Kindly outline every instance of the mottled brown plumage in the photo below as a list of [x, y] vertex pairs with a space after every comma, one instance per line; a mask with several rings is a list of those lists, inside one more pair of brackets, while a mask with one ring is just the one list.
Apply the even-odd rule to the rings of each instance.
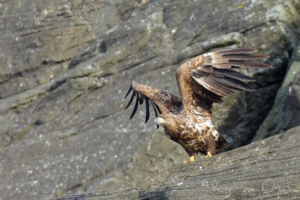
[[181, 98], [164, 91], [152, 88], [133, 81], [125, 97], [125, 99], [132, 90], [133, 92], [132, 96], [126, 108], [130, 105], [136, 96], [136, 101], [130, 120], [136, 112], [138, 105], [146, 101], [146, 122], [148, 121], [150, 113], [149, 111], [150, 101], [154, 109], [156, 116], [155, 123], [164, 127], [165, 134], [172, 140], [180, 144], [190, 156], [190, 160], [185, 162], [194, 161], [195, 157], [199, 152], [208, 157], [215, 155], [217, 150], [223, 149], [230, 144], [218, 133], [212, 123], [211, 115], [212, 103], [223, 103], [222, 98], [236, 92], [247, 91], [252, 91], [255, 89], [242, 81], [254, 82], [255, 80], [234, 70], [241, 67], [247, 68], [266, 69], [272, 66], [260, 63], [250, 62], [248, 60], [269, 58], [264, 55], [252, 55], [253, 49], [243, 49], [231, 49], [208, 53], [198, 56], [181, 65], [176, 72], [176, 76]]

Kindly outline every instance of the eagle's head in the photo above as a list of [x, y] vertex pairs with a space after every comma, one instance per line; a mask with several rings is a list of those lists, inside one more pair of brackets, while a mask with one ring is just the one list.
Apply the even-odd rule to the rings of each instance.
[[161, 125], [164, 126], [162, 125], [167, 123], [167, 122], [165, 118], [166, 117], [161, 115], [163, 115], [162, 113], [159, 117], [155, 118], [153, 122], [157, 125]]
[[164, 128], [168, 128], [171, 129], [169, 128], [174, 127], [175, 121], [174, 116], [171, 114], [162, 114], [158, 116], [154, 121], [155, 124], [163, 126]]

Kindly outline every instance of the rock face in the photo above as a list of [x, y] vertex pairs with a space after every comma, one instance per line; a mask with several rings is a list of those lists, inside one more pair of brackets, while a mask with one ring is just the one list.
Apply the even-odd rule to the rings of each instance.
[[55, 200], [91, 200], [114, 199], [151, 199], [155, 200], [180, 199], [278, 199], [299, 199], [300, 185], [300, 162], [299, 158], [300, 154], [300, 127], [296, 127], [281, 135], [274, 136], [231, 151], [219, 154], [211, 158], [202, 158], [198, 161], [177, 167], [170, 168], [145, 179], [121, 185], [117, 188], [112, 188], [108, 190], [94, 192], [59, 198]]
[[256, 136], [254, 137], [253, 142], [276, 134], [281, 133], [289, 129], [300, 125], [300, 121], [298, 116], [300, 116], [300, 86], [299, 88], [300, 80], [300, 61], [299, 63], [300, 55], [300, 48], [295, 54], [295, 59], [293, 63], [289, 69], [280, 89], [278, 90], [273, 108], [272, 109], [257, 132]]
[[[216, 4], [208, 0], [195, 1], [161, 0], [147, 2], [134, 0], [121, 1], [115, 0], [96, 0], [91, 2], [80, 0], [52, 1], [40, 0], [18, 1], [1, 1], [0, 6], [0, 31], [1, 35], [0, 46], [0, 192], [2, 199], [41, 199], [111, 187], [119, 183], [147, 176], [178, 164], [188, 157], [182, 148], [165, 137], [161, 127], [158, 131], [152, 123], [144, 124], [144, 109], [131, 121], [127, 121], [131, 111], [123, 111], [127, 101], [122, 100], [132, 79], [179, 95], [174, 74], [177, 68], [185, 61], [197, 55], [222, 48], [237, 47], [255, 48], [260, 53], [272, 56], [266, 62], [274, 67], [269, 70], [256, 72], [243, 70], [247, 75], [252, 75], [258, 80], [253, 86], [257, 88], [256, 92], [239, 94], [225, 99], [224, 105], [216, 105], [214, 109], [214, 123], [218, 129], [228, 140], [233, 148], [249, 143], [254, 137], [272, 107], [277, 91], [280, 86], [294, 51], [298, 45], [300, 25], [299, 21], [300, 3], [291, 0], [281, 1], [220, 1]], [[280, 108], [291, 121], [286, 123], [290, 127], [300, 123], [295, 118], [294, 108], [289, 104]], [[296, 81], [291, 90], [289, 98], [297, 99]], [[280, 117], [271, 122], [276, 124]], [[287, 130], [284, 124], [280, 130]]]

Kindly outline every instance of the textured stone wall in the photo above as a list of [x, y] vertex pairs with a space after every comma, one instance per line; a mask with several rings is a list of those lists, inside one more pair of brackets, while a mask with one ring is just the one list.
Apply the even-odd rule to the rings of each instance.
[[[242, 70], [247, 74], [255, 77], [258, 81], [254, 85], [256, 92], [237, 94], [226, 99], [223, 105], [215, 105], [213, 117], [215, 126], [231, 143], [231, 149], [251, 142], [261, 125], [272, 108], [277, 91], [281, 84], [292, 57], [293, 51], [298, 47], [300, 3], [291, 0], [283, 1], [219, 1], [215, 3], [208, 0], [190, 1], [162, 0], [142, 2], [135, 0], [112, 0], [102, 1], [73, 0], [57, 1], [35, 0], [21, 1], [0, 1], [0, 161], [0, 194], [3, 199], [39, 199], [109, 188], [118, 184], [151, 175], [179, 164], [188, 157], [182, 148], [169, 140], [163, 133], [163, 128], [157, 130], [151, 121], [155, 118], [153, 112], [148, 124], [144, 124], [145, 110], [140, 109], [134, 119], [129, 121], [130, 109], [123, 111], [127, 102], [123, 98], [132, 80], [179, 95], [174, 74], [180, 64], [197, 55], [222, 48], [241, 47], [255, 48], [260, 53], [267, 54], [271, 56], [266, 62], [273, 65], [273, 69], [258, 71]], [[293, 108], [285, 107], [287, 116], [294, 116]], [[288, 98], [296, 97], [294, 85]], [[298, 124], [297, 120], [287, 124]]]
[[116, 199], [145, 199], [152, 200], [191, 199], [195, 200], [202, 199], [265, 199], [299, 199], [300, 185], [300, 162], [299, 158], [300, 154], [300, 127], [296, 127], [280, 135], [274, 136], [231, 151], [219, 154], [211, 158], [201, 158], [193, 163], [177, 166], [148, 177], [144, 179], [138, 180], [124, 184], [120, 184], [117, 188], [112, 188], [105, 190], [68, 196], [55, 199], [56, 200], [93, 200]]

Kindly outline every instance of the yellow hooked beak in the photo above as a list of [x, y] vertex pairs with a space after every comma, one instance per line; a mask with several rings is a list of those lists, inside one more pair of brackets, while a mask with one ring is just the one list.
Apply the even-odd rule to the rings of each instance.
[[165, 119], [158, 117], [154, 119], [154, 122], [157, 126], [158, 125], [165, 123]]

